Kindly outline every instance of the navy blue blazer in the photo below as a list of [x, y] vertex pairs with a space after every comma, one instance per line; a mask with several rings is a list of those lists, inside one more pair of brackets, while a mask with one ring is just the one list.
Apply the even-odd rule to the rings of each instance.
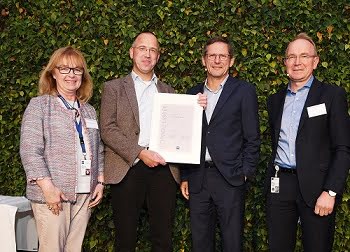
[[[344, 188], [350, 165], [350, 120], [348, 112], [348, 106], [345, 92], [343, 88], [333, 85], [326, 84], [319, 81], [315, 78], [310, 89], [301, 116], [296, 141], [296, 164], [300, 190], [305, 201], [310, 207], [314, 207], [317, 199], [324, 190], [331, 190], [341, 194]], [[277, 150], [278, 143], [286, 91], [286, 87], [276, 93], [270, 96], [267, 102], [272, 144], [272, 157], [267, 172], [267, 176], [265, 186], [265, 191], [270, 190], [270, 177], [275, 175], [275, 171], [273, 165]], [[312, 117], [308, 116], [307, 108], [314, 105], [325, 103], [327, 113]]]
[[[209, 125], [204, 112], [203, 117], [202, 133], [201, 156], [201, 160], [200, 165], [184, 165], [181, 170], [181, 180], [189, 182], [189, 191], [195, 193], [201, 189], [205, 170], [205, 151], [207, 146], [211, 157], [216, 166], [227, 182], [234, 186], [238, 186], [244, 183], [244, 177], [253, 177], [259, 157], [260, 136], [258, 114], [258, 106], [257, 97], [254, 86], [246, 82], [230, 76], [227, 80], [214, 110]], [[203, 93], [204, 84], [202, 83], [189, 90], [187, 94], [192, 94]]]

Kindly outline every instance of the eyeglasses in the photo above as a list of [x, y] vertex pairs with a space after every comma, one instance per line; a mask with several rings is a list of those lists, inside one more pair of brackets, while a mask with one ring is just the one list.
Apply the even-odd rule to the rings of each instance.
[[133, 47], [135, 48], [142, 53], [147, 53], [148, 51], [152, 54], [158, 54], [158, 52], [159, 52], [157, 48], [152, 48], [154, 47], [148, 48], [145, 46], [139, 46], [137, 47]]
[[230, 58], [230, 54], [208, 54], [206, 55], [209, 60], [212, 61], [216, 60], [217, 56], [218, 57], [220, 61], [225, 61]]
[[79, 76], [83, 75], [84, 71], [83, 69], [79, 68], [62, 67], [59, 66], [57, 67], [56, 67], [62, 75], [63, 74], [69, 74], [72, 70], [74, 74], [74, 75], [78, 75]]
[[296, 62], [296, 61], [299, 57], [300, 62], [306, 62], [311, 58], [318, 57], [315, 55], [302, 54], [298, 56], [296, 55], [290, 55], [286, 57], [285, 56], [285, 61], [289, 62], [287, 63], [292, 63]]

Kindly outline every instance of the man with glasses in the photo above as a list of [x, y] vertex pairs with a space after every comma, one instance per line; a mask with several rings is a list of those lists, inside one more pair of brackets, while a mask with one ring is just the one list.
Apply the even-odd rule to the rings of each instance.
[[311, 38], [304, 33], [300, 33], [288, 45], [284, 62], [289, 82], [286, 87], [269, 97], [268, 102], [269, 123], [271, 131], [272, 151], [272, 157], [267, 172], [266, 186], [267, 198], [267, 216], [269, 236], [269, 247], [271, 252], [291, 252], [295, 250], [298, 219], [301, 224], [302, 233], [303, 251], [332, 252], [335, 223], [335, 214], [336, 206], [341, 200], [340, 195], [344, 188], [350, 165], [350, 122], [346, 94], [343, 88], [323, 83], [316, 79], [313, 75], [313, 70], [317, 67], [319, 60], [315, 44]]
[[153, 252], [172, 252], [172, 230], [175, 208], [177, 184], [179, 180], [179, 172], [177, 167], [166, 164], [165, 160], [157, 153], [148, 149], [150, 137], [151, 118], [154, 96], [157, 92], [174, 93], [174, 89], [158, 80], [154, 72], [154, 68], [160, 57], [158, 41], [154, 34], [149, 32], [143, 32], [136, 37], [129, 51], [130, 57], [133, 62], [133, 68], [131, 74], [123, 78], [116, 79], [106, 82], [102, 93], [101, 112], [101, 135], [105, 145], [105, 182], [111, 185], [111, 199], [114, 216], [114, 222], [116, 230], [115, 251], [124, 252], [135, 251], [137, 231], [140, 211], [145, 203], [148, 210], [152, 247]]
[[207, 77], [204, 83], [200, 84], [189, 90], [189, 94], [203, 93], [207, 95], [207, 106], [203, 115], [202, 142], [201, 160], [200, 165], [186, 165], [181, 170], [181, 190], [184, 197], [189, 200], [193, 252], [204, 252], [215, 251], [215, 235], [216, 221], [217, 219], [221, 230], [223, 252], [243, 251], [242, 243], [246, 184], [246, 179], [251, 178], [254, 174], [258, 160], [260, 140], [259, 135], [258, 106], [255, 88], [250, 84], [229, 75], [229, 68], [234, 64], [233, 50], [231, 45], [223, 36], [208, 40], [202, 58], [202, 62], [207, 72]]

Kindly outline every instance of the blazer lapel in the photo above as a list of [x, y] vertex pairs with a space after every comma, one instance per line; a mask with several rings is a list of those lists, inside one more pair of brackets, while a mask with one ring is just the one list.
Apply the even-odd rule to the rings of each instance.
[[134, 117], [138, 126], [140, 127], [139, 122], [139, 115], [138, 104], [136, 96], [136, 93], [133, 80], [132, 79], [131, 75], [128, 75], [127, 78], [125, 78], [123, 85], [130, 104], [131, 109], [134, 115]]
[[219, 112], [227, 100], [231, 95], [231, 94], [235, 89], [238, 86], [236, 85], [235, 84], [235, 79], [231, 78], [233, 77], [228, 77], [228, 78], [224, 86], [218, 101], [215, 107], [210, 121], [212, 121]]
[[317, 80], [315, 78], [314, 80], [309, 91], [301, 116], [298, 129], [298, 135], [308, 117], [307, 109], [308, 107], [313, 105], [318, 104], [320, 95], [321, 93], [321, 86]]
[[203, 95], [204, 91], [204, 83], [201, 84], [197, 86], [196, 87], [193, 91], [193, 93], [191, 94], [197, 95], [195, 94], [202, 93]]
[[166, 84], [165, 84], [162, 82], [158, 80], [156, 86], [157, 89], [159, 93], [169, 93], [169, 92], [166, 88]]
[[282, 89], [276, 96], [276, 100], [272, 105], [276, 108], [278, 108], [278, 110], [276, 114], [275, 115], [274, 121], [275, 123], [275, 133], [274, 131], [276, 141], [278, 141], [281, 127], [281, 122], [283, 113], [284, 105], [286, 94], [286, 89]]

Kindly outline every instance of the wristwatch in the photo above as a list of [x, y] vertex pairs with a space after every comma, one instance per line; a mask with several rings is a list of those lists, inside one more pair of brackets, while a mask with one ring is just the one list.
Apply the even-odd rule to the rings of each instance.
[[333, 190], [328, 190], [328, 194], [332, 197], [335, 197], [336, 196], [336, 192], [332, 191]]

